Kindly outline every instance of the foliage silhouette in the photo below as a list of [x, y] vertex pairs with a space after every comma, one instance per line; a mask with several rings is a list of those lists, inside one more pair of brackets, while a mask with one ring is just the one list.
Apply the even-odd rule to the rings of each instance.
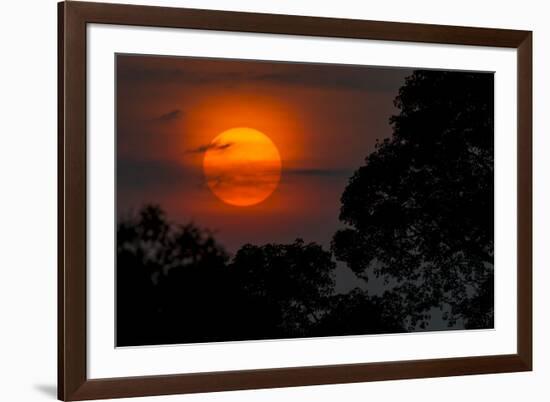
[[310, 336], [315, 327], [325, 314], [334, 285], [333, 274], [335, 267], [331, 253], [314, 243], [306, 244], [300, 238], [290, 245], [269, 244], [262, 246], [245, 245], [238, 251], [229, 268], [234, 279], [256, 311], [254, 319], [260, 333], [255, 335], [260, 338]]
[[319, 322], [317, 327], [314, 332], [314, 336], [336, 336], [393, 333], [407, 332], [403, 324], [405, 318], [400, 311], [393, 310], [397, 303], [392, 303], [390, 299], [395, 296], [392, 294], [388, 294], [384, 297], [376, 296], [372, 296], [356, 287], [346, 294], [333, 295], [330, 299], [330, 308]]
[[[210, 233], [192, 224], [180, 225], [169, 223], [159, 206], [146, 206], [138, 215], [121, 220], [117, 228], [117, 345], [121, 346], [259, 339], [293, 338], [319, 334], [319, 323], [330, 307], [335, 264], [330, 253], [315, 243], [306, 244], [300, 239], [289, 245], [270, 244], [262, 246], [244, 245], [230, 262], [227, 254]], [[324, 325], [323, 332], [328, 333], [331, 329]]]
[[[222, 309], [229, 306], [216, 303], [217, 298], [222, 298], [225, 290], [223, 284], [228, 256], [208, 232], [203, 231], [192, 224], [178, 225], [168, 223], [161, 209], [155, 206], [148, 206], [139, 212], [139, 216], [126, 218], [119, 223], [117, 233], [117, 345], [122, 346], [179, 342], [183, 329], [187, 338], [201, 340], [207, 334], [211, 334], [224, 324], [224, 316]], [[220, 320], [210, 320], [208, 316], [213, 311], [219, 312]], [[219, 278], [211, 282], [210, 277]]]
[[358, 288], [348, 295], [334, 295], [334, 263], [331, 253], [315, 243], [306, 244], [301, 238], [290, 244], [244, 245], [230, 262], [227, 254], [209, 232], [191, 224], [179, 225], [168, 222], [162, 210], [156, 206], [146, 206], [137, 215], [121, 220], [117, 233], [117, 346], [184, 343], [327, 336], [404, 331], [400, 321], [388, 314], [381, 298], [370, 298]]
[[485, 328], [493, 326], [493, 74], [418, 70], [408, 77], [394, 103], [401, 112], [390, 119], [393, 129], [393, 137], [378, 143], [375, 151], [366, 158], [366, 164], [358, 169], [351, 178], [341, 198], [340, 220], [350, 226], [333, 235], [332, 249], [337, 259], [345, 262], [355, 273], [366, 281], [375, 276], [384, 278], [389, 285], [385, 296], [396, 311], [406, 314], [408, 330], [427, 328], [431, 318], [430, 309], [440, 308], [446, 311], [444, 316], [450, 327], [459, 321], [467, 328]]

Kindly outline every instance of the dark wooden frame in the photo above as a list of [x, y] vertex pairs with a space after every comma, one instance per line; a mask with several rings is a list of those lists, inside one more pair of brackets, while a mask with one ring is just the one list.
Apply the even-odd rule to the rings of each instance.
[[[58, 299], [58, 397], [62, 400], [77, 400], [278, 387], [476, 374], [527, 371], [532, 370], [532, 31], [523, 31], [401, 23], [214, 11], [176, 8], [71, 2], [58, 3], [58, 111]], [[518, 268], [518, 312], [517, 354], [489, 356], [273, 369], [102, 379], [88, 379], [86, 371], [86, 190], [86, 27], [87, 23], [94, 23], [301, 35], [500, 47], [517, 49], [518, 85], [518, 196]]]

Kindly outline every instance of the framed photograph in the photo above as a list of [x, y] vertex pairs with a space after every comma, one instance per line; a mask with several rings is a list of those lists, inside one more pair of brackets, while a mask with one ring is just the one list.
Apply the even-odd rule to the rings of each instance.
[[531, 166], [532, 96], [532, 32], [522, 31], [80, 2], [59, 2], [59, 400], [76, 400], [522, 371], [532, 370]]

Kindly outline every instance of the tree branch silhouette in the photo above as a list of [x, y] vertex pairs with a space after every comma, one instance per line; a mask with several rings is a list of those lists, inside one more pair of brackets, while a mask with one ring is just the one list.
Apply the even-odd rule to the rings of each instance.
[[397, 284], [392, 291], [401, 298], [399, 311], [406, 312], [410, 330], [426, 327], [430, 321], [430, 308], [446, 306], [450, 308], [445, 317], [452, 326], [461, 318], [467, 328], [485, 328], [493, 325], [493, 74], [418, 70], [409, 76], [394, 103], [401, 113], [392, 117], [393, 137], [377, 144], [376, 149], [350, 179], [341, 199], [340, 220], [349, 226], [333, 235], [332, 248], [334, 255], [367, 281], [372, 276], [392, 278]]

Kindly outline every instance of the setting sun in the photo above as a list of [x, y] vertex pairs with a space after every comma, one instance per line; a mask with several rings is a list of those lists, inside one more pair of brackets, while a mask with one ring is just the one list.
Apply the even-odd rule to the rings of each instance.
[[225, 203], [236, 206], [249, 206], [257, 204], [268, 198], [278, 186], [281, 175], [281, 160], [278, 149], [268, 136], [255, 129], [243, 127], [228, 129], [215, 137], [207, 147], [204, 157], [203, 164], [204, 172], [208, 186], [215, 195]]

